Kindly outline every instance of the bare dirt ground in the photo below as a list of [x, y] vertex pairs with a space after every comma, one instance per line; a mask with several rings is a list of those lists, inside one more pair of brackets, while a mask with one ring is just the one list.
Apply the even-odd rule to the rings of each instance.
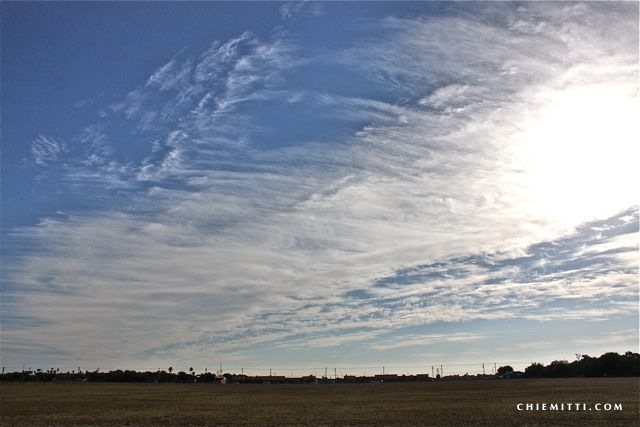
[[[257, 425], [437, 425], [448, 426], [499, 425], [554, 426], [561, 425], [600, 426], [619, 425], [640, 425], [639, 378], [593, 378], [589, 379], [534, 379], [409, 383], [274, 385], [160, 384], [82, 383], [0, 383], [0, 424], [4, 426], [182, 426]], [[518, 411], [517, 403], [560, 403], [585, 404], [586, 410], [559, 410]], [[622, 410], [597, 411], [596, 404], [608, 404], [622, 404]]]

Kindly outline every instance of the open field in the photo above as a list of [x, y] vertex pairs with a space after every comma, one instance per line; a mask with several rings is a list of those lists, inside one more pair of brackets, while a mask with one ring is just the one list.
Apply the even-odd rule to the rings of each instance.
[[[254, 385], [82, 383], [28, 383], [8, 382], [0, 383], [1, 425], [6, 426], [68, 426], [91, 425], [99, 426], [276, 425], [551, 425], [639, 425], [639, 378], [594, 378], [590, 379], [547, 379], [368, 384]], [[516, 404], [529, 403], [585, 403], [591, 411], [517, 411]], [[622, 411], [595, 411], [596, 403], [622, 403]]]

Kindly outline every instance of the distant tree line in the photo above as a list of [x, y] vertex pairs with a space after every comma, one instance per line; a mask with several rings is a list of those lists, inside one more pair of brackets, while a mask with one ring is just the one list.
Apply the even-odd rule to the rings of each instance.
[[115, 370], [106, 372], [92, 371], [72, 371], [62, 372], [58, 369], [10, 372], [0, 375], [0, 381], [21, 381], [44, 382], [67, 381], [159, 383], [294, 383], [337, 382], [397, 382], [445, 380], [480, 379], [503, 378], [553, 378], [576, 377], [640, 377], [640, 354], [628, 351], [622, 355], [611, 352], [598, 357], [592, 357], [580, 354], [578, 359], [570, 363], [566, 361], [553, 361], [548, 366], [538, 363], [533, 363], [522, 372], [515, 371], [508, 365], [499, 367], [495, 375], [479, 374], [475, 376], [459, 375], [431, 378], [428, 374], [408, 375], [399, 376], [394, 374], [356, 377], [346, 375], [342, 378], [331, 379], [324, 377], [316, 377], [312, 375], [295, 378], [280, 376], [251, 376], [227, 373], [223, 374], [216, 374], [209, 372], [198, 374], [191, 367], [188, 372], [181, 371], [174, 373], [172, 366], [166, 370], [151, 371]]
[[551, 378], [574, 377], [603, 377], [607, 376], [616, 377], [623, 377], [640, 376], [640, 354], [628, 351], [622, 355], [614, 352], [606, 353], [599, 357], [591, 357], [587, 355], [579, 355], [579, 359], [570, 363], [566, 361], [553, 361], [549, 365], [545, 366], [539, 363], [533, 363], [525, 369], [523, 377], [528, 378]]
[[223, 378], [210, 373], [206, 373], [197, 375], [192, 371], [188, 373], [181, 371], [177, 373], [172, 373], [172, 369], [168, 372], [163, 370], [155, 371], [115, 370], [106, 372], [92, 371], [81, 371], [61, 372], [58, 370], [50, 370], [22, 371], [6, 373], [0, 376], [0, 380], [13, 381], [76, 381], [109, 382], [150, 383], [182, 383], [205, 382], [219, 382]]

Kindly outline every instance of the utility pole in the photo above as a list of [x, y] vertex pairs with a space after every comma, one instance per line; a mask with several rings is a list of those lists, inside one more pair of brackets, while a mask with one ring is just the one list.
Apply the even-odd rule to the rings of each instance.
[[385, 374], [385, 368], [386, 367], [382, 366], [382, 371], [383, 377]]
[[494, 375], [495, 375], [497, 371], [496, 367], [497, 365], [495, 362], [494, 365]]
[[434, 366], [430, 367], [432, 368], [432, 378], [435, 378], [434, 371]]
[[444, 377], [443, 370], [443, 365], [440, 366], [441, 377]]
[[272, 370], [270, 367], [270, 371], [269, 369], [270, 372], [269, 375], [271, 378], [272, 374]]
[[482, 366], [483, 372], [483, 376], [486, 375], [485, 372], [485, 365], [483, 362]]
[[334, 379], [337, 379], [337, 368], [334, 367]]
[[324, 370], [324, 377], [327, 378], [327, 367], [325, 367]]

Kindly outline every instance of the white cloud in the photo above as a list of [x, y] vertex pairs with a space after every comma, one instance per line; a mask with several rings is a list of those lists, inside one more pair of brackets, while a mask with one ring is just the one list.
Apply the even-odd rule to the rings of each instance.
[[152, 86], [157, 86], [160, 91], [165, 91], [177, 88], [179, 89], [189, 84], [190, 76], [192, 69], [192, 65], [190, 60], [180, 63], [177, 57], [158, 69], [150, 76], [146, 84], [147, 87]]
[[[138, 189], [126, 205], [15, 231], [21, 241], [38, 243], [39, 253], [28, 252], [7, 271], [12, 280], [4, 310], [44, 321], [27, 329], [3, 331], [3, 340], [69, 350], [77, 359], [100, 361], [108, 350], [112, 360], [126, 362], [144, 353], [158, 359], [175, 354], [233, 351], [278, 341], [282, 347], [297, 345], [291, 335], [308, 334], [307, 344], [322, 347], [377, 339], [379, 330], [482, 319], [604, 319], [633, 312], [628, 302], [637, 296], [637, 276], [627, 271], [634, 258], [626, 250], [610, 259], [620, 271], [597, 265], [568, 266], [563, 272], [504, 264], [499, 272], [468, 258], [480, 254], [516, 261], [533, 243], [557, 239], [584, 221], [596, 219], [591, 211], [566, 219], [522, 178], [532, 171], [514, 161], [523, 152], [515, 142], [523, 123], [553, 106], [553, 94], [564, 93], [570, 83], [598, 84], [611, 79], [625, 89], [637, 87], [631, 63], [638, 59], [627, 31], [634, 26], [618, 8], [612, 12], [587, 4], [588, 14], [559, 5], [549, 12], [531, 4], [519, 11], [497, 8], [506, 15], [385, 20], [385, 39], [336, 52], [336, 62], [375, 87], [393, 93], [395, 101], [289, 87], [286, 78], [299, 64], [314, 65], [315, 57], [299, 58], [305, 54], [283, 39], [260, 40], [248, 32], [226, 42], [216, 42], [197, 59], [168, 62], [112, 109], [128, 120], [139, 121], [138, 131], [159, 134], [143, 160], [134, 165], [107, 162], [106, 152], [86, 159], [91, 164], [104, 164], [104, 170], [74, 170], [74, 179], [90, 181], [92, 174], [114, 177]], [[290, 119], [264, 130], [249, 107], [279, 105], [316, 108], [321, 116], [340, 123], [365, 122], [350, 134], [324, 136], [319, 126], [292, 144], [264, 143], [270, 129], [297, 125]], [[432, 278], [413, 273], [415, 281], [375, 287], [379, 280], [435, 262], [450, 262], [465, 273]], [[43, 165], [56, 159], [63, 149], [55, 140], [40, 136], [34, 155]], [[438, 334], [378, 345], [378, 349], [397, 349], [407, 344], [448, 340]], [[628, 209], [634, 202], [623, 188], [622, 196], [597, 215]], [[94, 129], [86, 134], [92, 148], [104, 147], [101, 133]], [[528, 13], [536, 14], [534, 28], [520, 23]], [[344, 297], [354, 291], [368, 292], [363, 300]], [[620, 248], [612, 239], [602, 243], [602, 250]], [[157, 108], [159, 93], [173, 95]], [[473, 340], [475, 336], [460, 333], [451, 339]], [[613, 301], [605, 307], [592, 307], [589, 302]], [[617, 177], [630, 178], [634, 173], [624, 168]], [[593, 245], [582, 253], [591, 261]], [[608, 51], [607, 65], [600, 59]]]
[[488, 339], [486, 335], [474, 333], [463, 333], [439, 334], [423, 334], [411, 336], [400, 336], [372, 346], [373, 348], [385, 350], [392, 349], [428, 345], [433, 343], [454, 342], [470, 342]]
[[482, 100], [486, 95], [481, 88], [475, 88], [465, 84], [450, 84], [437, 89], [430, 95], [418, 101], [420, 105], [428, 105], [437, 108], [443, 108], [448, 107], [449, 109], [454, 108], [462, 109], [466, 105], [472, 102], [477, 102]]
[[109, 143], [108, 139], [101, 126], [92, 125], [84, 128], [78, 137], [78, 141], [83, 147], [83, 162], [86, 166], [93, 167], [100, 165], [104, 165], [109, 159], [113, 152], [112, 148]]
[[40, 135], [32, 141], [30, 151], [30, 163], [36, 166], [46, 166], [58, 161], [61, 155], [65, 153], [67, 149], [65, 144], [52, 137], [44, 135]]
[[603, 346], [623, 343], [632, 345], [636, 345], [638, 342], [638, 329], [628, 329], [626, 330], [621, 330], [599, 334], [599, 336], [593, 337], [576, 338], [573, 341], [578, 344], [587, 345], [599, 345]]
[[280, 14], [283, 20], [288, 21], [296, 21], [302, 18], [311, 17], [317, 17], [323, 15], [323, 7], [321, 3], [317, 2], [297, 1], [284, 3], [280, 8]]

